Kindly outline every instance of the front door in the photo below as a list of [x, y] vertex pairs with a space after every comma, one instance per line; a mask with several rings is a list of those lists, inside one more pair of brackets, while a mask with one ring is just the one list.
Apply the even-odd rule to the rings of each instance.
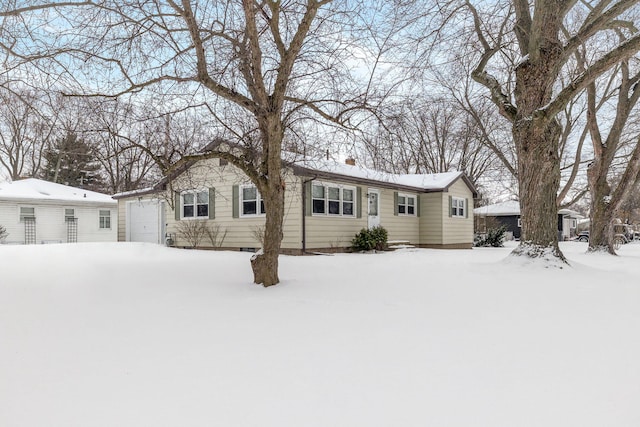
[[369, 188], [368, 191], [368, 227], [372, 228], [380, 225], [379, 202], [379, 192], [377, 189], [373, 189]]

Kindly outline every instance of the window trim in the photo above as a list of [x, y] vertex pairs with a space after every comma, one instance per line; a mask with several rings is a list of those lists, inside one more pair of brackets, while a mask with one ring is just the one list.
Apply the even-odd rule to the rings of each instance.
[[[333, 182], [313, 181], [311, 185], [311, 216], [337, 218], [357, 218], [357, 201], [358, 191], [356, 186], [342, 184], [338, 184]], [[314, 200], [324, 200], [324, 212], [318, 213], [314, 211]], [[324, 191], [324, 195], [323, 199], [318, 198], [313, 196], [313, 187], [323, 187]], [[339, 213], [329, 213], [329, 202], [339, 202]], [[329, 189], [339, 189], [339, 199], [329, 199]], [[345, 200], [344, 195], [345, 190], [352, 192], [352, 200]], [[344, 214], [344, 208], [345, 204], [351, 204], [351, 214]]]
[[[26, 217], [27, 218], [33, 218], [35, 221], [36, 215], [36, 207], [32, 205], [26, 205], [22, 206], [19, 206], [19, 222], [25, 222]], [[23, 208], [29, 209], [33, 209], [33, 214], [32, 216], [26, 215], [23, 216], [22, 211]]]
[[[262, 211], [264, 207], [264, 202], [262, 197], [259, 191], [255, 185], [251, 184], [243, 184], [238, 186], [238, 216], [241, 218], [249, 218], [264, 217], [266, 216], [266, 212], [258, 212], [258, 210]], [[244, 214], [244, 188], [255, 188], [256, 192], [256, 214]], [[254, 199], [250, 199], [251, 201]]]
[[[99, 217], [99, 230], [111, 230], [112, 228], [112, 224], [111, 220], [112, 214], [111, 209], [98, 209]], [[108, 220], [108, 227], [103, 227], [103, 218], [107, 218]], [[108, 216], [104, 215], [103, 216], [103, 212], [108, 212]]]
[[[417, 199], [418, 201], [417, 195], [414, 195], [406, 193], [398, 193], [397, 206], [398, 216], [409, 216], [413, 217], [417, 216]], [[401, 206], [405, 207], [405, 211], [407, 211], [409, 207], [408, 199], [413, 199], [413, 213], [404, 212], [400, 212]], [[405, 197], [405, 203], [403, 204], [400, 203], [400, 198]]]
[[[456, 218], [466, 218], [466, 212], [467, 206], [466, 199], [460, 197], [452, 196], [451, 203], [451, 217]], [[462, 206], [459, 206], [458, 203], [462, 203]], [[462, 207], [462, 213], [459, 212]]]
[[[64, 215], [63, 216], [65, 222], [70, 220], [74, 220], [76, 219], [75, 212], [75, 208], [69, 207], [64, 207], [63, 210]], [[67, 210], [69, 210], [73, 211], [73, 214], [70, 216], [67, 215]]]
[[[210, 208], [211, 210], [210, 201], [209, 188], [203, 188], [199, 189], [195, 189], [185, 190], [181, 192], [179, 197], [180, 205], [179, 207], [180, 211], [180, 220], [196, 220], [209, 219], [210, 215]], [[187, 204], [193, 207], [194, 216], [184, 216], [184, 196], [187, 194], [192, 194], [194, 198], [193, 204]], [[203, 205], [206, 203], [198, 203], [198, 198], [197, 200], [198, 193], [206, 193], [207, 214], [203, 216], [198, 216], [198, 205]]]

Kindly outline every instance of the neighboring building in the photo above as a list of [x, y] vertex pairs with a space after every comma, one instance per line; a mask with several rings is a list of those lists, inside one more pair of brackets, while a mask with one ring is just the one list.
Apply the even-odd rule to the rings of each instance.
[[107, 195], [32, 178], [0, 183], [0, 224], [6, 228], [8, 235], [2, 243], [31, 244], [117, 241], [117, 202]]
[[[390, 241], [400, 241], [421, 247], [444, 248], [471, 248], [473, 240], [473, 200], [477, 191], [462, 172], [421, 175], [403, 175], [382, 173], [353, 165], [324, 161], [303, 161], [294, 163], [284, 170], [285, 201], [284, 236], [282, 242], [283, 253], [299, 254], [308, 251], [338, 251], [350, 247], [352, 238], [363, 228], [381, 225], [387, 229]], [[203, 238], [198, 246], [214, 246], [229, 249], [254, 250], [260, 247], [258, 236], [264, 224], [264, 206], [259, 193], [246, 176], [233, 166], [217, 159], [209, 159], [186, 165], [175, 175], [162, 181], [152, 188], [114, 195], [118, 201], [119, 229], [118, 239], [122, 241], [162, 241], [162, 235], [178, 246], [188, 246], [181, 231], [194, 220], [203, 219], [212, 227], [218, 227], [218, 238], [224, 237], [224, 241], [214, 243]]]
[[[475, 223], [476, 232], [481, 233], [485, 233], [493, 224], [506, 226], [508, 232], [513, 239], [519, 240], [521, 236], [521, 225], [520, 206], [518, 201], [509, 201], [485, 206], [474, 209]], [[568, 209], [560, 209], [558, 212], [558, 232], [559, 240], [567, 240], [576, 236], [577, 221], [584, 217], [578, 213]]]

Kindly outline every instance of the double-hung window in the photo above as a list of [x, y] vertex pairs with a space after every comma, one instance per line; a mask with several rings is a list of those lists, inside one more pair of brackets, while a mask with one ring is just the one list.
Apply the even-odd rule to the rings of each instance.
[[416, 216], [416, 196], [412, 196], [404, 194], [398, 194], [398, 214], [403, 215]]
[[102, 229], [110, 229], [111, 227], [111, 211], [109, 210], [99, 210], [99, 228]]
[[21, 222], [25, 222], [27, 220], [35, 220], [35, 208], [33, 207], [20, 207], [20, 220]]
[[240, 197], [241, 216], [251, 216], [264, 215], [266, 211], [265, 212], [264, 202], [260, 194], [255, 186], [246, 185], [248, 186], [241, 186]]
[[65, 208], [65, 221], [74, 221], [75, 219], [75, 209], [71, 208]]
[[181, 211], [183, 219], [196, 218], [209, 218], [209, 190], [201, 190], [199, 191], [188, 191], [181, 194], [182, 209]]
[[313, 215], [319, 215], [342, 216], [353, 217], [355, 213], [354, 205], [356, 192], [354, 187], [344, 186], [332, 184], [313, 183], [312, 188], [312, 211]]
[[466, 215], [465, 210], [466, 208], [465, 203], [465, 199], [463, 198], [452, 197], [451, 202], [451, 216], [454, 217], [465, 217]]

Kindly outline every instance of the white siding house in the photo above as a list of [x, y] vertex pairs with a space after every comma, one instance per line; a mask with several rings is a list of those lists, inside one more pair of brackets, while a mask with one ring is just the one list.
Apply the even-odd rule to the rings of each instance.
[[27, 179], [0, 183], [0, 225], [6, 228], [8, 234], [1, 243], [10, 244], [35, 244], [89, 242], [117, 242], [117, 202], [108, 195], [31, 178]]

